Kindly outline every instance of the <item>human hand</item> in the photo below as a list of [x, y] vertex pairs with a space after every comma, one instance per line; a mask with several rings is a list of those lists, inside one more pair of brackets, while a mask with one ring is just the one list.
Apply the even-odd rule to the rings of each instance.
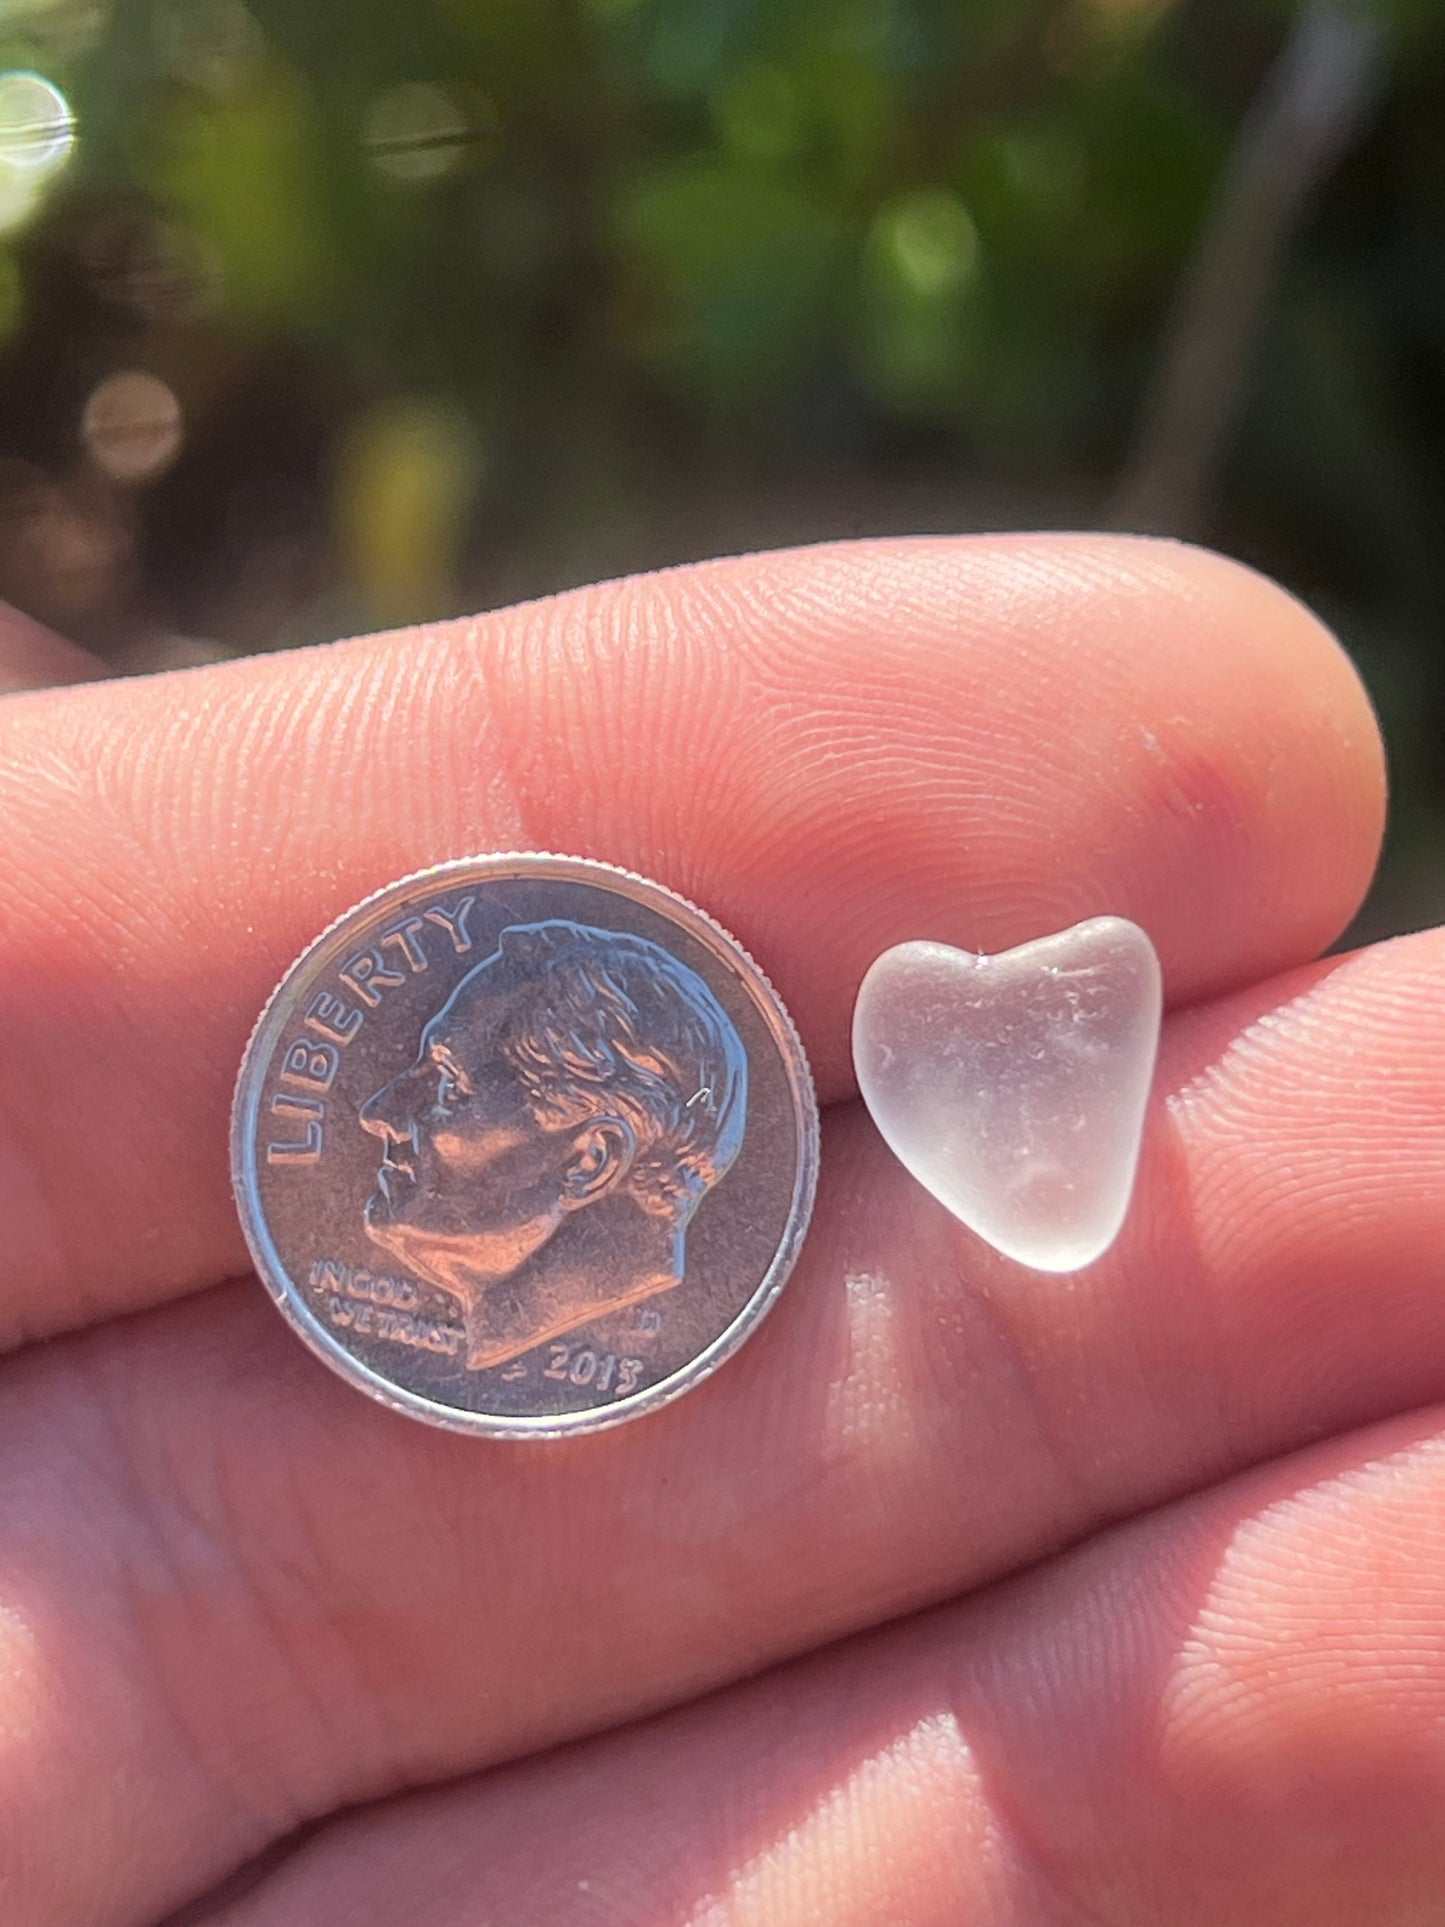
[[[1439, 932], [1316, 963], [1364, 891], [1381, 830], [1381, 752], [1353, 671], [1309, 614], [1257, 577], [1197, 551], [1099, 537], [869, 543], [735, 561], [594, 589], [475, 622], [133, 682], [20, 694], [0, 701], [0, 1338], [0, 1890], [5, 1927], [238, 1927], [909, 1927], [1420, 1922], [1445, 1909], [1445, 1291], [1441, 1288], [1445, 952]], [[400, 873], [490, 847], [589, 854], [656, 876], [731, 927], [774, 979], [805, 1035], [826, 1107], [819, 1207], [797, 1273], [765, 1327], [714, 1379], [663, 1411], [601, 1435], [539, 1445], [458, 1438], [391, 1416], [332, 1377], [285, 1328], [247, 1268], [226, 1179], [226, 1109], [248, 1026], [286, 963], [334, 914]], [[1099, 911], [1132, 916], [1157, 942], [1171, 1005], [1135, 1210], [1110, 1256], [1070, 1281], [1024, 1274], [972, 1241], [889, 1157], [852, 1094], [846, 1044], [852, 991], [881, 948], [917, 936], [993, 951]], [[45, 672], [32, 634], [12, 648], [16, 680]]]

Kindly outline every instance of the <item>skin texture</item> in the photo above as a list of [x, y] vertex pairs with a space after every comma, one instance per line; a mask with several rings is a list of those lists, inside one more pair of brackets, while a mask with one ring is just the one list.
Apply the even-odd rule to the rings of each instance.
[[[1445, 1911], [1445, 1305], [1439, 1266], [1445, 1170], [1445, 941], [1435, 932], [1320, 962], [1368, 883], [1384, 789], [1374, 720], [1342, 653], [1300, 606], [1237, 566], [1177, 546], [1090, 537], [861, 544], [718, 564], [593, 590], [463, 625], [142, 681], [9, 696], [0, 705], [0, 1210], [0, 1915], [9, 1927], [491, 1927], [807, 1927], [1420, 1925]], [[827, 1101], [819, 1210], [797, 1275], [759, 1336], [699, 1391], [632, 1427], [543, 1448], [456, 1439], [391, 1416], [350, 1391], [298, 1346], [243, 1269], [223, 1168], [228, 1088], [253, 1015], [292, 954], [357, 897], [425, 861], [504, 847], [557, 848], [638, 868], [703, 903], [747, 943], [794, 1009]], [[1072, 1280], [1033, 1278], [972, 1241], [888, 1157], [849, 1089], [850, 994], [878, 950], [913, 936], [993, 950], [1106, 910], [1137, 918], [1158, 942], [1170, 1005], [1136, 1208], [1116, 1249]]]

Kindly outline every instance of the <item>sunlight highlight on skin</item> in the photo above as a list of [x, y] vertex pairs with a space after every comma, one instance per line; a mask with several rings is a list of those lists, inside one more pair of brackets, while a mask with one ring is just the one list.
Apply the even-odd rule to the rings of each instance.
[[38, 1643], [32, 1623], [14, 1604], [0, 1599], [0, 1769], [6, 1753], [13, 1747], [35, 1744], [43, 1724], [42, 1710], [32, 1689], [41, 1672], [37, 1664]]
[[[1433, 1548], [1420, 1544], [1420, 1499], [1445, 1469], [1445, 1442], [1436, 1440], [1394, 1453], [1277, 1499], [1240, 1523], [1220, 1552], [1212, 1581], [1177, 1655], [1161, 1703], [1165, 1721], [1162, 1755], [1180, 1770], [1208, 1778], [1238, 1769], [1240, 1724], [1267, 1724], [1273, 1738], [1269, 1777], [1276, 1786], [1314, 1784], [1335, 1760], [1357, 1773], [1366, 1754], [1398, 1755], [1402, 1723], [1410, 1724], [1439, 1756], [1438, 1770], [1445, 1777], [1445, 1636], [1438, 1611], [1445, 1588], [1445, 1529]], [[1364, 1662], [1376, 1645], [1393, 1656], [1391, 1672]], [[1423, 1586], [1417, 1574], [1438, 1555], [1439, 1586]], [[1370, 1507], [1371, 1535], [1363, 1539], [1356, 1514], [1363, 1502]], [[1422, 1708], [1423, 1684], [1433, 1678], [1441, 1682]]]
[[1445, 1787], [1445, 1532], [1438, 1505], [1445, 1439], [1438, 1435], [1358, 1459], [1354, 1452], [1304, 1479], [1262, 1471], [1273, 1493], [1232, 1527], [1211, 1554], [1212, 1569], [1163, 1683], [1151, 1770], [1168, 1795], [1177, 1844], [1188, 1853], [1228, 1837], [1233, 1873], [1200, 1850], [1192, 1875], [1203, 1893], [1223, 1892], [1244, 1868], [1244, 1899], [1236, 1883], [1231, 1904], [1249, 1919], [1407, 1923], [1440, 1917], [1439, 1815]]
[[871, 1927], [875, 1923], [907, 1920], [911, 1927], [956, 1927], [962, 1897], [977, 1906], [1008, 1889], [1007, 1855], [996, 1833], [971, 1752], [951, 1711], [929, 1714], [858, 1765], [765, 1850], [730, 1874], [723, 1894], [706, 1897], [687, 1917], [687, 1927], [775, 1927], [779, 1921], [828, 1921], [831, 1927]]
[[[43, 1645], [31, 1616], [12, 1601], [0, 1596], [0, 1813], [17, 1811], [25, 1803], [37, 1776], [65, 1757], [64, 1709], [46, 1683], [51, 1674], [43, 1659]], [[19, 1880], [30, 1857], [22, 1840], [17, 1861], [8, 1860], [0, 1849], [0, 1917], [9, 1917], [4, 1898], [12, 1879]], [[42, 1856], [47, 1849], [37, 1840], [36, 1853]]]
[[1321, 1000], [1335, 994], [1355, 964], [1367, 964], [1370, 953], [1361, 953], [1357, 959], [1346, 958], [1322, 970], [1310, 965], [1311, 980], [1295, 995], [1263, 1013], [1232, 1037], [1220, 1056], [1166, 1098], [1169, 1115], [1179, 1123], [1194, 1120], [1198, 1114], [1210, 1114], [1222, 1092], [1228, 1095], [1253, 1065], [1293, 1043], [1306, 1042], [1322, 1023], [1328, 1030], [1331, 1059], [1338, 1059], [1340, 1042], [1337, 1029], [1319, 1016]]
[[832, 1388], [831, 1403], [841, 1433], [857, 1451], [871, 1458], [907, 1458], [915, 1448], [913, 1390], [917, 1381], [906, 1352], [906, 1323], [896, 1299], [896, 1286], [879, 1270], [847, 1271], [842, 1282], [846, 1297], [847, 1359], [842, 1375]]

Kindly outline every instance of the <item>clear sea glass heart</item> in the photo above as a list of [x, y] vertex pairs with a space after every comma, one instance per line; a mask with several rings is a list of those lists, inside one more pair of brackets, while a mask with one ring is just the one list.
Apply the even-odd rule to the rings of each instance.
[[1162, 1015], [1158, 956], [1144, 930], [1121, 917], [1099, 917], [991, 957], [928, 942], [907, 942], [880, 955], [863, 980], [854, 1013], [853, 1050], [860, 1089], [881, 1135], [904, 1166], [969, 1228], [1010, 1258], [1039, 1271], [1066, 1273], [1090, 1264], [1110, 1246], [1124, 1221], [1133, 1188]]

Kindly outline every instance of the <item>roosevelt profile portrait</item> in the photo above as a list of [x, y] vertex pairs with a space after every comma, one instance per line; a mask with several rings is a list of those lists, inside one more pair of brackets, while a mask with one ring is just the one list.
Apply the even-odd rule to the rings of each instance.
[[422, 1031], [417, 1058], [361, 1106], [360, 1122], [383, 1143], [382, 1163], [364, 1214], [368, 1236], [415, 1275], [445, 1290], [461, 1305], [470, 1368], [497, 1366], [551, 1338], [674, 1288], [684, 1279], [686, 1230], [697, 1207], [733, 1164], [744, 1138], [748, 1059], [735, 1027], [703, 979], [660, 946], [640, 937], [554, 920], [507, 927], [493, 952], [468, 972]]

